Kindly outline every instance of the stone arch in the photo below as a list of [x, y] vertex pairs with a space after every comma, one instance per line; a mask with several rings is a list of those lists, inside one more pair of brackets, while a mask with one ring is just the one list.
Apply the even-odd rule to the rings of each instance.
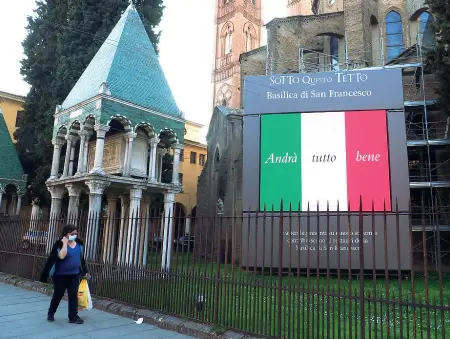
[[111, 122], [114, 121], [118, 121], [123, 127], [124, 132], [127, 133], [132, 132], [133, 130], [130, 120], [125, 116], [124, 116], [117, 114], [118, 115], [111, 116], [110, 119], [107, 124], [108, 125], [110, 126]]
[[142, 123], [138, 123], [134, 128], [135, 132], [136, 131], [139, 129], [140, 129], [144, 130], [147, 134], [149, 138], [151, 138], [155, 137], [156, 133], [154, 128], [150, 124], [145, 122], [140, 122]]
[[64, 125], [60, 126], [56, 134], [56, 139], [60, 141], [64, 141], [65, 143], [65, 137], [67, 136], [68, 130], [66, 126], [67, 125]]
[[414, 19], [414, 15], [418, 13], [419, 12], [429, 10], [428, 8], [425, 0], [416, 0], [414, 1], [406, 1], [406, 9], [407, 15], [410, 20], [413, 20], [417, 19], [417, 17]]
[[223, 83], [219, 88], [216, 95], [216, 106], [224, 106], [228, 107], [231, 102], [232, 96], [232, 87], [231, 85], [227, 83]]
[[74, 120], [71, 124], [69, 130], [69, 134], [73, 136], [78, 136], [80, 131], [81, 131], [81, 127], [82, 125], [80, 120]]
[[[422, 7], [415, 12], [411, 15], [409, 24], [410, 32], [410, 38], [413, 44], [420, 42], [422, 46], [428, 46], [436, 44], [436, 35], [432, 25], [434, 21], [434, 17], [427, 7]], [[417, 38], [420, 37], [420, 40]]]
[[234, 31], [234, 26], [233, 22], [229, 21], [227, 21], [222, 27], [220, 35], [221, 37], [225, 37], [227, 34], [228, 33], [233, 33]]
[[83, 130], [89, 133], [94, 133], [94, 127], [96, 123], [96, 119], [94, 115], [90, 114], [85, 118], [83, 125]]
[[228, 21], [222, 27], [221, 34], [220, 32], [220, 37], [221, 53], [223, 56], [228, 54], [232, 52], [232, 37], [234, 30], [234, 25], [232, 22]]
[[161, 129], [158, 136], [162, 144], [166, 145], [167, 146], [178, 143], [178, 137], [176, 133], [173, 129], [168, 128], [164, 128], [162, 129]]

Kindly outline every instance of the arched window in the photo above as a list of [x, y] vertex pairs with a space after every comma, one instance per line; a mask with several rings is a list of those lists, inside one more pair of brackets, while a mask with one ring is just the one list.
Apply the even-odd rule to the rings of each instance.
[[250, 27], [249, 26], [246, 32], [245, 31], [246, 39], [246, 52], [252, 50], [252, 35]]
[[423, 46], [424, 45], [434, 45], [435, 43], [435, 35], [433, 29], [432, 24], [434, 20], [432, 15], [428, 12], [424, 11], [419, 17], [419, 30], [420, 40]]
[[331, 36], [330, 39], [330, 44], [331, 70], [334, 71], [338, 71], [339, 69], [339, 40], [337, 37]]
[[231, 53], [232, 49], [232, 33], [228, 31], [225, 37], [225, 54], [227, 54]]
[[387, 52], [388, 62], [395, 58], [403, 52], [403, 34], [402, 19], [400, 14], [396, 11], [392, 11], [387, 14], [386, 19], [386, 40]]

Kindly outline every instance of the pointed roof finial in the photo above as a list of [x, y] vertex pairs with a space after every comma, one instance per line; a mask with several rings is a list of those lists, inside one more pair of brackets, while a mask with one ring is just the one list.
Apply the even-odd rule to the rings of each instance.
[[134, 8], [133, 0], [129, 0], [129, 8], [130, 6], [133, 10]]

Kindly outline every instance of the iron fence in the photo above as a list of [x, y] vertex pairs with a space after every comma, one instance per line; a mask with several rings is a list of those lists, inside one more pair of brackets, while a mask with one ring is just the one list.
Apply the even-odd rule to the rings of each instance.
[[[371, 212], [350, 212], [339, 210], [339, 204], [336, 210], [297, 212], [290, 209], [282, 212], [248, 211], [233, 217], [221, 215], [191, 219], [164, 215], [160, 212], [136, 213], [130, 217], [95, 215], [71, 217], [54, 217], [49, 220], [18, 218], [5, 218], [0, 221], [0, 271], [38, 280], [50, 247], [68, 222], [77, 226], [79, 237], [85, 241], [85, 253], [92, 278], [90, 288], [95, 295], [217, 325], [218, 330], [228, 328], [266, 337], [283, 338], [450, 338], [450, 290], [444, 287], [449, 278], [445, 257], [446, 249], [440, 239], [447, 235], [439, 226], [434, 227], [435, 238], [431, 245], [429, 225], [424, 225], [423, 230], [413, 230], [410, 211], [401, 211], [394, 206], [395, 211]], [[434, 260], [430, 259], [430, 245], [435, 253]], [[422, 220], [430, 219], [425, 211]]]

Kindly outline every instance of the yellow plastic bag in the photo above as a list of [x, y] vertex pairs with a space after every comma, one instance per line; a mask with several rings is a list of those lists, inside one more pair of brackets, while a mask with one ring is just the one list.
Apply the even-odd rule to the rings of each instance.
[[92, 301], [90, 293], [88, 284], [86, 279], [82, 279], [80, 285], [79, 284], [78, 297], [78, 309], [79, 311], [86, 310], [91, 310], [93, 305], [92, 306]]

